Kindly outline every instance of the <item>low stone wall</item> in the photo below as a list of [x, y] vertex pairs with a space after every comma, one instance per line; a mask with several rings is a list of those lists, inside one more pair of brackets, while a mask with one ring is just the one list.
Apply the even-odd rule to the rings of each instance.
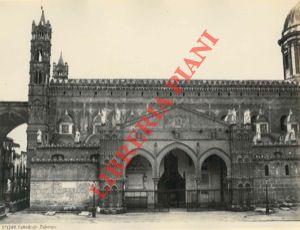
[[49, 210], [66, 211], [86, 210], [92, 205], [93, 197], [89, 191], [90, 181], [31, 181], [30, 208], [32, 210], [45, 211]]

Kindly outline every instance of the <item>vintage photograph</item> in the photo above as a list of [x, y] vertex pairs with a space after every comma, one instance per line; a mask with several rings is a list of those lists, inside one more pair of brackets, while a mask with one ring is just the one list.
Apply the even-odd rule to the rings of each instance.
[[300, 0], [159, 0], [114, 0], [110, 1], [82, 0], [0, 0], [0, 213], [0, 229], [91, 229], [96, 228], [119, 229], [266, 229], [300, 229], [300, 224], [300, 8]]

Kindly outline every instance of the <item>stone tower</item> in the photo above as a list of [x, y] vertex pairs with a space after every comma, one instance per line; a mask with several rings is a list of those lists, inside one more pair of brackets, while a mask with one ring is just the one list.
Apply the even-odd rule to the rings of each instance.
[[285, 80], [291, 80], [300, 81], [300, 1], [290, 11], [285, 20], [284, 27], [282, 33], [282, 38], [278, 42], [281, 47], [283, 57], [283, 61], [284, 73]]
[[47, 87], [49, 83], [50, 71], [51, 42], [51, 37], [52, 31], [51, 26], [49, 21], [46, 22], [44, 14], [44, 10], [42, 8], [42, 14], [39, 22], [37, 25], [33, 20], [32, 26], [32, 30], [30, 68], [29, 94], [28, 96], [29, 114], [29, 118], [27, 132], [27, 146], [29, 161], [30, 163], [30, 158], [33, 153], [35, 147], [43, 142], [47, 142], [48, 137], [47, 122], [47, 103]]
[[68, 66], [67, 62], [65, 62], [63, 61], [62, 52], [61, 52], [59, 60], [57, 64], [54, 61], [53, 66], [53, 78], [56, 79], [67, 79], [68, 77]]

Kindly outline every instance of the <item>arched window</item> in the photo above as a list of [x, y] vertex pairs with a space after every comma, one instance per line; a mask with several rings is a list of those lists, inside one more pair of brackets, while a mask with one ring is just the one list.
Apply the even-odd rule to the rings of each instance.
[[104, 188], [104, 192], [105, 190], [107, 194], [103, 201], [103, 206], [105, 207], [109, 207], [110, 205], [110, 194], [111, 196], [110, 191], [110, 187], [109, 186], [105, 186]]
[[255, 123], [257, 116], [257, 114], [253, 115], [251, 117], [252, 130], [255, 131]]
[[34, 59], [35, 61], [39, 61], [39, 57], [40, 53], [38, 49], [36, 52], [35, 50]]
[[269, 166], [267, 165], [266, 164], [264, 168], [265, 174], [265, 176], [269, 176]]
[[296, 58], [295, 62], [296, 68], [296, 72], [297, 74], [300, 73], [300, 68], [299, 64], [300, 58], [300, 47], [299, 45], [295, 45], [294, 50], [295, 48], [295, 60]]
[[111, 197], [110, 201], [114, 208], [115, 207], [118, 205], [118, 190], [116, 186], [113, 186], [111, 191], [110, 194], [110, 199]]
[[251, 185], [248, 183], [246, 183], [245, 186], [245, 202], [247, 207], [249, 207], [251, 204]]
[[285, 175], [288, 176], [290, 175], [289, 165], [285, 165]]
[[64, 160], [64, 155], [60, 154], [55, 154], [51, 156], [51, 160], [53, 161], [57, 161]]
[[284, 53], [284, 66], [285, 70], [288, 70], [289, 68], [289, 59], [288, 52]]
[[242, 206], [244, 202], [244, 189], [242, 184], [239, 184], [238, 187], [238, 201], [239, 205], [241, 205]]
[[72, 117], [68, 114], [67, 110], [66, 109], [65, 113], [59, 121], [59, 133], [62, 134], [72, 134], [74, 131], [74, 125]]
[[39, 82], [38, 77], [38, 73], [39, 72], [35, 71], [34, 76], [34, 83], [37, 84], [38, 84], [38, 80]]

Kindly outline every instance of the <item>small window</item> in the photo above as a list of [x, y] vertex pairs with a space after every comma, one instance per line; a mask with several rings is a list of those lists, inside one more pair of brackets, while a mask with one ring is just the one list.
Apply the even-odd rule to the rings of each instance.
[[296, 68], [296, 72], [297, 74], [300, 73], [300, 68], [299, 64], [300, 58], [300, 46], [298, 45], [296, 46], [295, 47], [295, 63], [296, 67], [295, 65]]
[[37, 84], [38, 84], [38, 73], [39, 72], [35, 71], [34, 78], [34, 83]]
[[65, 134], [69, 133], [69, 125], [62, 125], [62, 133]]
[[264, 168], [265, 174], [265, 176], [269, 176], [269, 166], [267, 165], [266, 164]]
[[287, 165], [285, 165], [285, 175], [287, 176], [291, 175], [290, 174], [289, 166]]
[[289, 62], [288, 57], [288, 53], [285, 53], [284, 56], [284, 66], [286, 70], [289, 69]]
[[100, 134], [101, 132], [101, 125], [95, 125], [94, 128], [95, 129], [94, 132], [96, 134]]
[[268, 133], [268, 125], [266, 124], [261, 124], [260, 127], [261, 133]]

